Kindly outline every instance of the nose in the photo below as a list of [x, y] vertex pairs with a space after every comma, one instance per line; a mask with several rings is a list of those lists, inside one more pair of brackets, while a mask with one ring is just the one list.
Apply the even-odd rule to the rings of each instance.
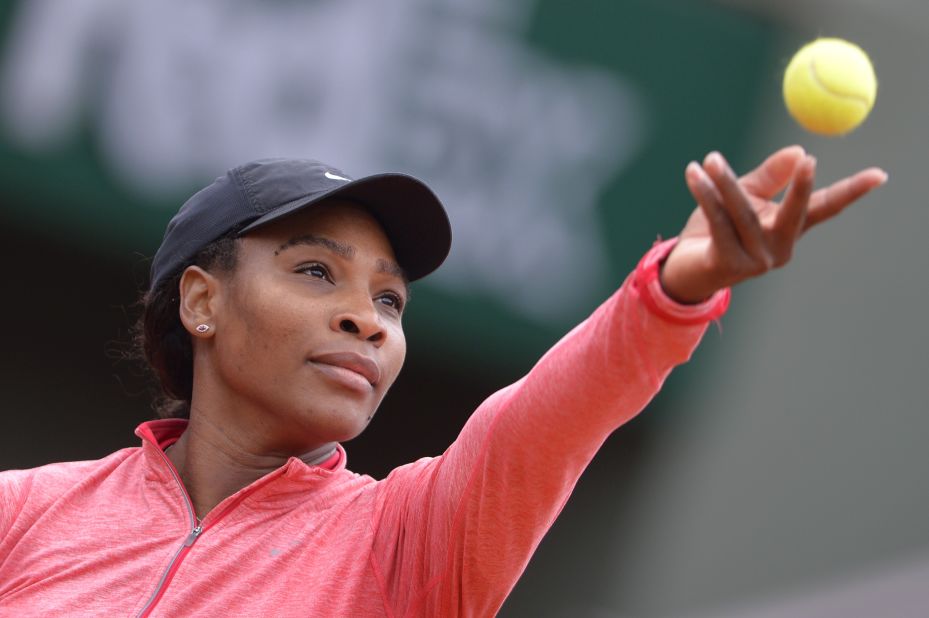
[[386, 339], [386, 332], [382, 325], [371, 300], [369, 298], [366, 305], [359, 304], [355, 307], [337, 312], [331, 317], [330, 327], [334, 330], [352, 335], [380, 346]]

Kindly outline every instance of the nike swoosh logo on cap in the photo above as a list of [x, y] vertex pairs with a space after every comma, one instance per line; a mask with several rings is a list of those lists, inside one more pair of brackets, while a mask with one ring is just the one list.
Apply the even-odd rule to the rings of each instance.
[[335, 180], [350, 181], [350, 179], [332, 173], [328, 171], [327, 170], [324, 174], [327, 178]]

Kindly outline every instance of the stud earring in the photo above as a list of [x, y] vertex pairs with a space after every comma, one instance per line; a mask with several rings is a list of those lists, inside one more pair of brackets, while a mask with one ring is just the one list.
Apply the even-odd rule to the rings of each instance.
[[199, 333], [205, 333], [210, 330], [210, 326], [206, 324], [200, 324], [194, 329]]

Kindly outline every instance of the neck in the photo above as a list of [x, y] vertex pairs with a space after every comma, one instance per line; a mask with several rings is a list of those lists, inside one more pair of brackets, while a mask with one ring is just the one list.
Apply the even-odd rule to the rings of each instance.
[[312, 447], [303, 452], [296, 453], [282, 452], [264, 448], [244, 439], [225, 424], [214, 423], [207, 415], [192, 410], [190, 422], [187, 429], [178, 440], [165, 452], [176, 468], [192, 501], [197, 516], [201, 519], [223, 500], [267, 474], [282, 466], [294, 455], [309, 465], [316, 465], [326, 460], [335, 452], [336, 443], [328, 443]]

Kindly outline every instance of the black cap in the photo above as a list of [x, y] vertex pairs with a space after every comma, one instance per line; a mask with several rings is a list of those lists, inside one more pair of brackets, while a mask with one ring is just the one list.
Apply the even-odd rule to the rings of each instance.
[[233, 168], [187, 200], [167, 226], [165, 236], [152, 262], [150, 290], [175, 274], [210, 243], [243, 224], [240, 235], [330, 198], [338, 198], [358, 203], [368, 209], [383, 227], [397, 259], [410, 281], [422, 278], [440, 266], [450, 251], [451, 228], [444, 208], [433, 192], [421, 181], [405, 174], [387, 173], [352, 179], [340, 170], [315, 160], [281, 159], [258, 160]]

